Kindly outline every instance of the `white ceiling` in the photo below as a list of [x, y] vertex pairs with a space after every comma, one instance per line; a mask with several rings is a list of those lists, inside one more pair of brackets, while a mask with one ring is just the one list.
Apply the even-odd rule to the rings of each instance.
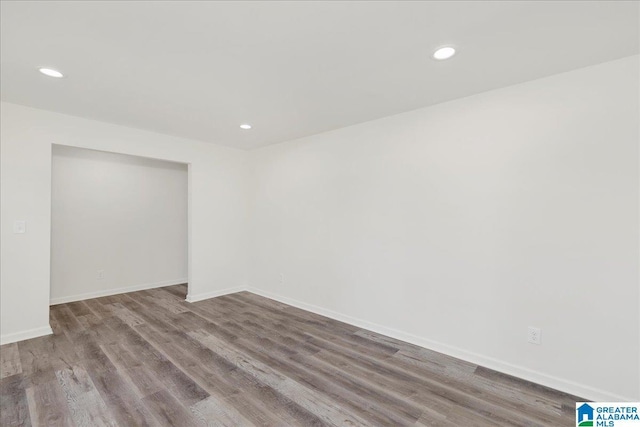
[[[57, 2], [48, 0], [41, 2], [1, 2], [1, 99], [6, 101], [235, 147], [255, 148], [398, 113], [456, 98], [638, 53], [639, 2], [592, 1], [542, 2], [451, 2], [152, 2]], [[459, 53], [451, 60], [438, 62], [430, 58], [433, 49], [446, 43], [457, 47]], [[66, 79], [47, 78], [37, 72], [38, 66], [50, 66], [65, 73]], [[249, 132], [238, 128], [244, 121], [254, 125]]]

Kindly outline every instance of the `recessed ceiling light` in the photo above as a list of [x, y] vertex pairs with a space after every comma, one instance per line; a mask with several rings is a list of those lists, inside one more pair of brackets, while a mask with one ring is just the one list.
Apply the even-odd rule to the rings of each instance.
[[39, 68], [39, 72], [47, 76], [57, 78], [62, 78], [65, 76], [59, 71], [54, 69], [48, 68]]
[[450, 58], [455, 55], [456, 51], [453, 47], [441, 47], [434, 52], [433, 57], [434, 59], [439, 60], [444, 60]]
[[252, 128], [253, 127], [249, 124], [242, 124], [241, 123], [240, 128], [244, 130], [248, 130]]

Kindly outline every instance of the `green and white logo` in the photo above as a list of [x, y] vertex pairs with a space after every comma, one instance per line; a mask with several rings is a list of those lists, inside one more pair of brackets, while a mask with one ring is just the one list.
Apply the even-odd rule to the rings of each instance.
[[576, 426], [581, 427], [632, 427], [630, 426], [640, 427], [640, 402], [576, 402]]

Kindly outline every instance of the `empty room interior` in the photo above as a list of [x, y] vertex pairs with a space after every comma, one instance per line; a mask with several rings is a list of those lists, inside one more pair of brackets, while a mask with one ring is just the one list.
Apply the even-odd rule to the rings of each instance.
[[0, 426], [640, 426], [640, 1], [4, 1], [0, 1]]

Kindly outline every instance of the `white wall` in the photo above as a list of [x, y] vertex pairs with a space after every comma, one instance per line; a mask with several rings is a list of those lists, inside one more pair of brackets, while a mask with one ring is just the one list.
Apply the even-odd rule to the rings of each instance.
[[[639, 70], [636, 56], [482, 94], [266, 148], [253, 152], [253, 267], [249, 284], [267, 294], [491, 367], [593, 399], [640, 398], [639, 347], [638, 212]], [[527, 326], [542, 328], [542, 345], [527, 344]]]
[[[55, 304], [140, 289], [187, 282], [187, 180], [187, 165], [139, 157], [64, 146], [53, 145], [52, 169], [51, 302]], [[104, 278], [98, 278], [98, 271], [104, 272]]]
[[[244, 285], [246, 281], [247, 177], [247, 152], [206, 143], [158, 134], [6, 103], [0, 105], [0, 305], [0, 342], [9, 342], [47, 333], [50, 280], [51, 186], [52, 143], [186, 163], [190, 163], [189, 250], [190, 254], [189, 291], [191, 299], [202, 298]], [[13, 234], [13, 220], [27, 220], [27, 234]]]

